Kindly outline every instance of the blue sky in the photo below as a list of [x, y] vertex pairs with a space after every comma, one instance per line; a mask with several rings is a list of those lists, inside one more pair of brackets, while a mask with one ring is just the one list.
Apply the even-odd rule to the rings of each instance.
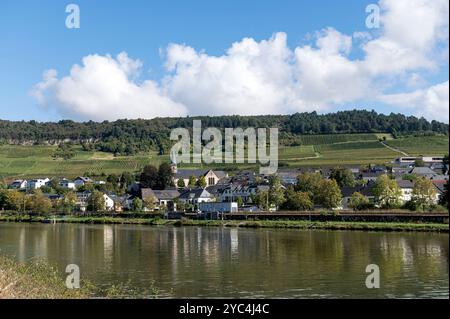
[[[363, 47], [372, 40], [377, 51], [378, 42], [391, 43], [396, 41], [395, 21], [403, 19], [402, 12], [406, 11], [384, 0], [379, 4], [386, 17], [380, 30], [367, 29], [365, 7], [374, 1], [355, 0], [349, 1], [258, 1], [254, 0], [238, 1], [71, 1], [80, 7], [81, 29], [67, 29], [65, 25], [67, 1], [52, 0], [34, 1], [5, 1], [0, 4], [0, 119], [49, 121], [64, 118], [101, 120], [128, 117], [142, 117], [211, 114], [243, 114], [288, 113], [313, 110], [328, 112], [359, 107], [387, 113], [391, 111], [439, 119], [448, 114], [448, 96], [443, 91], [448, 85], [448, 38], [435, 31], [424, 35], [423, 46], [418, 49], [405, 42], [397, 45], [408, 52], [424, 50], [422, 54], [393, 72], [389, 71], [389, 62], [399, 66], [406, 59], [400, 55], [401, 62], [386, 61], [386, 68], [374, 69], [369, 65], [382, 64], [388, 55], [368, 53]], [[117, 55], [125, 51], [127, 63], [139, 60], [139, 65], [125, 75], [126, 81], [113, 69], [100, 69], [100, 65], [122, 68]], [[436, 18], [443, 7], [430, 5], [430, 15], [435, 23], [424, 25], [422, 29], [432, 28], [448, 34], [448, 25]], [[105, 74], [102, 79], [112, 72], [112, 80], [97, 87], [86, 79], [95, 72]], [[46, 83], [42, 73], [54, 69], [58, 75], [52, 75], [52, 82], [37, 89], [40, 99], [30, 92], [40, 83]], [[71, 77], [70, 71], [76, 63], [87, 72]], [[114, 99], [102, 96], [107, 90], [119, 92]], [[83, 64], [83, 57], [97, 55], [88, 65]], [[319, 45], [318, 39], [325, 39], [329, 45], [326, 50]], [[238, 53], [229, 53], [233, 43], [238, 43]], [[362, 86], [353, 89], [351, 77]], [[261, 71], [261, 63], [267, 63], [267, 70]], [[364, 38], [356, 36], [355, 32], [364, 33]], [[252, 43], [245, 43], [244, 38], [252, 38]], [[214, 80], [206, 78], [208, 74], [214, 74]], [[342, 67], [329, 71], [341, 62]], [[247, 70], [240, 76], [239, 68]], [[449, 7], [443, 3], [444, 13]], [[71, 85], [63, 81], [66, 76]], [[331, 92], [335, 89], [348, 92]]]

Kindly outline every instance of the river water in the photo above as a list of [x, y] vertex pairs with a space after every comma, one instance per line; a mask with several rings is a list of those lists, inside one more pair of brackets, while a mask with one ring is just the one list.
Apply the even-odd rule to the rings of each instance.
[[[158, 298], [195, 298], [199, 297], [252, 298], [449, 298], [449, 234], [340, 231], [223, 228], [217, 227], [166, 227], [125, 225], [48, 224], [0, 223], [0, 254], [11, 256], [22, 263], [33, 258], [41, 258], [58, 265], [63, 273], [67, 264], [75, 264], [80, 267], [81, 277], [105, 289], [113, 285], [121, 285], [125, 297], [134, 295], [137, 290], [146, 293], [152, 285], [158, 289]], [[366, 288], [366, 266], [374, 263], [380, 268], [380, 289], [370, 289]]]

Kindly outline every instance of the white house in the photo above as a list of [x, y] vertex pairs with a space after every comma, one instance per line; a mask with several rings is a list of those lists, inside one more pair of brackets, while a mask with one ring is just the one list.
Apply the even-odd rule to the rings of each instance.
[[215, 199], [214, 198], [208, 191], [204, 189], [199, 188], [197, 189], [187, 190], [181, 193], [180, 197], [179, 195], [179, 200], [187, 204], [191, 204], [196, 205], [203, 202], [211, 202]]
[[109, 197], [108, 195], [104, 194], [103, 193], [103, 197], [105, 201], [105, 210], [109, 211], [114, 210], [114, 200]]
[[27, 180], [16, 180], [10, 184], [9, 187], [9, 188], [14, 189], [23, 189], [27, 188], [27, 184], [28, 184]]
[[60, 186], [61, 187], [67, 189], [76, 189], [76, 187], [75, 183], [66, 179], [62, 179], [64, 180], [61, 180], [59, 184]]
[[396, 181], [402, 193], [401, 199], [404, 203], [410, 201], [412, 198], [412, 193], [414, 186], [414, 182], [409, 180], [398, 180]]
[[30, 189], [38, 189], [46, 185], [50, 180], [49, 178], [46, 178], [42, 179], [37, 179], [29, 180], [27, 184], [27, 188]]

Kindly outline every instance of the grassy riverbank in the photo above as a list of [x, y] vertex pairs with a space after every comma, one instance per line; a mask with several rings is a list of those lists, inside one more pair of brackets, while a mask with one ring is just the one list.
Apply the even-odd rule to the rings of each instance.
[[[261, 221], [232, 221], [210, 220], [192, 220], [188, 219], [176, 220], [169, 220], [157, 218], [133, 218], [111, 217], [65, 217], [50, 220], [59, 223], [73, 223], [96, 224], [130, 224], [143, 225], [166, 226], [198, 226], [223, 227], [271, 228], [304, 229], [346, 230], [385, 231], [409, 231], [432, 232], [438, 232], [449, 233], [449, 225], [437, 223], [410, 223], [388, 222], [352, 222], [330, 221], [325, 222], [313, 221], [291, 221], [275, 220], [271, 221], [267, 220]], [[44, 222], [49, 220], [47, 218], [26, 215], [20, 216], [13, 215], [9, 216], [0, 216], [0, 222]]]
[[29, 262], [24, 264], [13, 261], [12, 259], [0, 256], [0, 299], [14, 299], [18, 298], [23, 299], [74, 299], [87, 298], [89, 295], [87, 291], [83, 289], [68, 289], [65, 285], [63, 278], [56, 268], [42, 261]]
[[19, 263], [8, 257], [0, 256], [0, 299], [78, 299], [99, 298], [114, 299], [118, 298], [151, 299], [158, 298], [159, 290], [152, 281], [147, 289], [138, 290], [134, 289], [130, 291], [127, 287], [127, 283], [112, 283], [110, 287], [102, 289], [85, 280], [81, 280], [79, 289], [67, 289], [64, 278], [66, 274], [62, 274], [56, 267], [49, 264], [43, 260], [29, 260], [25, 263]]

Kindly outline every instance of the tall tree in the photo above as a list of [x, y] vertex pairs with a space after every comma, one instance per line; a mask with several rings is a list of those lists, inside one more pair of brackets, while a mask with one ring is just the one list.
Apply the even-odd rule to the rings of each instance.
[[291, 187], [287, 189], [285, 194], [286, 200], [282, 207], [285, 209], [289, 210], [300, 211], [304, 211], [313, 210], [314, 208], [314, 204], [311, 199], [309, 193], [305, 192], [298, 192], [293, 188]]
[[49, 213], [50, 212], [52, 207], [52, 203], [49, 198], [46, 197], [40, 190], [36, 190], [33, 195], [29, 196], [27, 201], [27, 205], [28, 209], [36, 213], [45, 214]]
[[26, 200], [25, 195], [21, 192], [14, 190], [8, 190], [7, 193], [6, 198], [5, 209], [10, 210], [19, 211], [23, 211], [25, 208]]
[[300, 174], [297, 178], [296, 190], [301, 192], [305, 192], [309, 193], [310, 196], [314, 203], [317, 203], [319, 198], [321, 181], [323, 180], [322, 176], [318, 173], [302, 173], [304, 174]]
[[190, 176], [189, 178], [188, 187], [192, 188], [195, 187], [196, 183], [196, 179], [195, 176]]
[[76, 195], [73, 191], [70, 191], [66, 193], [63, 198], [63, 209], [65, 212], [72, 213], [75, 208], [77, 200], [77, 196]]
[[285, 202], [284, 191], [281, 183], [281, 179], [277, 176], [273, 176], [270, 180], [270, 184], [269, 200], [270, 204], [274, 204], [277, 209]]
[[93, 191], [90, 196], [88, 200], [88, 208], [87, 206], [88, 211], [96, 212], [100, 212], [105, 210], [105, 200], [102, 192], [97, 191]]
[[320, 183], [319, 187], [320, 191], [318, 196], [319, 204], [326, 208], [331, 209], [336, 208], [340, 206], [342, 201], [342, 194], [340, 188], [335, 180], [329, 180], [324, 179]]
[[370, 202], [368, 198], [359, 192], [354, 192], [350, 198], [349, 207], [350, 207], [354, 210], [363, 210], [369, 208], [370, 204]]
[[173, 184], [173, 174], [171, 166], [168, 163], [164, 162], [159, 166], [158, 173], [158, 178], [156, 187], [161, 190], [165, 189]]
[[141, 199], [137, 197], [135, 197], [132, 202], [132, 209], [134, 212], [138, 212], [142, 211], [143, 205], [143, 203]]
[[201, 188], [205, 188], [207, 185], [206, 180], [204, 176], [200, 176], [197, 181], [196, 184], [197, 186]]
[[330, 179], [332, 179], [336, 180], [336, 181], [340, 187], [354, 187], [356, 183], [355, 178], [353, 174], [349, 169], [345, 168], [338, 167], [332, 169], [330, 175]]
[[395, 180], [390, 179], [388, 175], [382, 175], [378, 177], [372, 190], [377, 200], [379, 205], [384, 208], [398, 208], [401, 204], [401, 200], [400, 200], [402, 193]]
[[422, 177], [417, 179], [413, 188], [412, 195], [412, 201], [414, 202], [416, 209], [422, 210], [430, 207], [435, 204], [437, 192], [432, 182], [428, 178]]
[[142, 188], [152, 188], [152, 189], [156, 188], [156, 186], [158, 182], [158, 170], [155, 166], [151, 165], [146, 165], [143, 169], [143, 170], [140, 176], [140, 183]]
[[258, 190], [256, 194], [253, 199], [253, 201], [258, 207], [260, 209], [265, 211], [269, 209], [269, 191], [265, 190]]
[[177, 187], [180, 188], [184, 188], [186, 187], [185, 182], [183, 178], [179, 178], [177, 182]]

